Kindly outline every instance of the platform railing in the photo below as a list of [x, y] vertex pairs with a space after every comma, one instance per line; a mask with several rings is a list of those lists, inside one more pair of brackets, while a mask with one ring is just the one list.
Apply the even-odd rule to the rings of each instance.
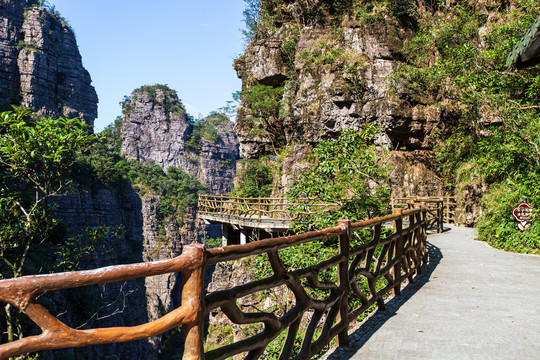
[[[224, 359], [243, 353], [247, 359], [257, 359], [280, 333], [287, 333], [281, 351], [280, 359], [309, 359], [336, 338], [339, 345], [347, 345], [349, 324], [374, 304], [382, 308], [391, 292], [399, 294], [403, 280], [412, 280], [425, 259], [426, 237], [426, 206], [408, 210], [399, 209], [393, 214], [352, 224], [347, 220], [341, 220], [336, 227], [284, 237], [267, 239], [251, 243], [211, 249], [207, 249], [202, 245], [185, 245], [181, 255], [171, 260], [129, 265], [116, 266], [95, 270], [46, 275], [30, 276], [0, 281], [0, 300], [18, 308], [42, 329], [42, 334], [0, 345], [0, 360], [31, 352], [130, 341], [154, 336], [183, 325], [185, 337], [185, 349], [182, 359]], [[169, 273], [181, 272], [183, 282], [182, 305], [158, 320], [133, 327], [75, 330], [62, 323], [37, 302], [36, 296], [45, 292]], [[207, 294], [203, 297], [203, 275], [206, 266], [256, 256], [265, 254], [272, 270], [271, 275], [261, 279]], [[244, 339], [204, 352], [203, 341], [204, 332], [203, 319], [210, 312], [222, 312], [235, 324], [240, 326], [261, 325], [263, 330]], [[294, 305], [283, 310], [279, 317], [274, 310], [245, 312], [237, 305], [237, 300], [249, 295], [262, 294], [279, 286], [285, 286], [294, 296]], [[292, 269], [286, 265], [287, 261], [279, 252], [283, 249], [321, 240], [318, 245], [334, 248], [334, 256], [304, 268]], [[323, 281], [319, 275], [329, 268], [337, 273], [336, 279]], [[308, 289], [325, 292], [324, 298], [315, 298]], [[300, 332], [303, 339], [301, 348], [294, 347]], [[383, 229], [387, 223], [394, 223], [393, 229]], [[306, 325], [301, 319], [308, 317]]]
[[[275, 198], [269, 197], [249, 198], [237, 197], [222, 195], [214, 195], [200, 194], [198, 200], [198, 214], [199, 218], [210, 220], [215, 219], [220, 219], [224, 221], [236, 222], [240, 221], [249, 222], [254, 222], [269, 221], [290, 223], [294, 218], [290, 211], [290, 204], [286, 198]], [[331, 210], [340, 206], [337, 204], [331, 203], [325, 204], [314, 202], [310, 200], [305, 200], [305, 206], [302, 210], [302, 214], [312, 214]], [[299, 206], [304, 203], [300, 200], [294, 205]]]
[[445, 196], [417, 197], [395, 197], [391, 198], [391, 207], [392, 211], [398, 208], [410, 208], [414, 207], [414, 204], [425, 203], [427, 208], [428, 228], [435, 228], [439, 232], [443, 232], [443, 223], [456, 223], [456, 205], [457, 205], [455, 197], [447, 195]]

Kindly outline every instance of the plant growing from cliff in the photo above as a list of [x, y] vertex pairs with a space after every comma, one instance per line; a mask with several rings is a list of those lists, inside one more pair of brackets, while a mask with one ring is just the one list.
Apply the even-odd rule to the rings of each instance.
[[[12, 112], [0, 113], [0, 242], [1, 278], [11, 278], [23, 276], [32, 249], [50, 238], [57, 221], [53, 216], [52, 198], [70, 189], [73, 184], [69, 176], [78, 155], [89, 147], [95, 140], [95, 136], [86, 132], [87, 125], [76, 119], [57, 119], [45, 118], [32, 114], [27, 110], [17, 109]], [[9, 304], [5, 308], [5, 313], [7, 332], [7, 341], [11, 342], [23, 336], [19, 320], [20, 314], [12, 310]]]
[[[357, 221], [379, 215], [385, 211], [388, 204], [390, 194], [389, 185], [388, 159], [383, 149], [378, 149], [374, 143], [380, 134], [380, 129], [370, 123], [359, 131], [352, 130], [344, 132], [335, 140], [322, 140], [313, 150], [310, 167], [297, 174], [292, 187], [287, 194], [292, 212], [297, 218], [294, 224], [295, 230], [319, 229], [332, 226], [340, 219], [344, 218]], [[328, 211], [322, 211], [313, 204], [330, 204]]]
[[380, 1], [369, 0], [365, 1], [354, 1], [354, 17], [363, 24], [371, 24], [385, 21], [387, 17], [390, 17], [415, 23], [415, 20], [418, 15], [416, 0], [386, 0]]
[[265, 137], [270, 143], [277, 157], [278, 154], [277, 149], [284, 144], [284, 131], [281, 120], [281, 116], [283, 111], [283, 101], [284, 87], [275, 87], [267, 85], [258, 84], [249, 87], [241, 92], [242, 107], [239, 110], [239, 114], [245, 117], [248, 122], [252, 124], [253, 128], [262, 131]]
[[296, 52], [298, 43], [300, 39], [301, 29], [297, 23], [293, 25], [289, 25], [284, 32], [282, 39], [280, 43], [280, 49], [282, 56], [283, 61], [292, 75], [290, 76], [296, 77], [298, 76], [297, 72], [295, 68]]
[[17, 45], [17, 49], [20, 50], [25, 49], [23, 50], [32, 51], [39, 51], [39, 48], [36, 43], [32, 42], [26, 42], [22, 40], [20, 40]]
[[123, 238], [125, 232], [122, 226], [118, 226], [116, 227], [87, 227], [79, 234], [69, 238], [59, 246], [55, 252], [56, 260], [53, 266], [54, 271], [73, 271], [81, 268], [81, 262], [96, 250], [94, 249], [105, 239], [112, 241], [119, 241], [119, 239]]
[[194, 123], [191, 128], [191, 132], [187, 137], [185, 144], [185, 149], [198, 155], [202, 149], [202, 141], [203, 139], [213, 144], [219, 142], [221, 139], [218, 129], [222, 128], [227, 125], [228, 120], [227, 116], [221, 113], [214, 112], [207, 117]]
[[267, 37], [273, 34], [277, 30], [274, 24], [272, 15], [275, 5], [273, 0], [244, 0], [245, 5], [245, 9], [243, 13], [245, 26], [247, 26], [242, 31], [246, 43], [248, 43], [255, 39]]
[[310, 66], [331, 65], [337, 62], [343, 57], [344, 49], [333, 41], [320, 40], [318, 43], [309, 50], [307, 50], [300, 54], [300, 58], [305, 61], [306, 66]]
[[272, 170], [259, 159], [248, 159], [240, 161], [240, 169], [237, 174], [235, 187], [230, 194], [231, 196], [248, 198], [267, 197], [271, 196], [273, 181]]

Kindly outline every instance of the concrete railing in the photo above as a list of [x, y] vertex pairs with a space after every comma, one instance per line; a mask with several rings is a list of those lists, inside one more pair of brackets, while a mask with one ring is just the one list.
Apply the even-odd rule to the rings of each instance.
[[[287, 333], [281, 348], [281, 359], [308, 359], [337, 337], [339, 346], [346, 344], [349, 324], [374, 304], [383, 309], [389, 292], [399, 293], [402, 282], [418, 273], [425, 257], [427, 212], [426, 206], [408, 210], [398, 209], [394, 214], [352, 224], [347, 220], [342, 220], [336, 227], [285, 237], [267, 239], [242, 245], [208, 249], [201, 245], [187, 245], [180, 256], [171, 260], [129, 265], [116, 266], [94, 270], [24, 277], [0, 281], [0, 300], [18, 308], [42, 329], [42, 334], [0, 345], [0, 360], [31, 352], [137, 340], [158, 335], [179, 326], [184, 327], [185, 343], [183, 359], [225, 359], [237, 354], [245, 353], [248, 359], [256, 358], [263, 354], [268, 345], [282, 333]], [[170, 273], [181, 272], [183, 286], [181, 307], [150, 323], [132, 327], [75, 330], [62, 323], [39, 304], [36, 298], [40, 293]], [[206, 266], [263, 254], [267, 256], [273, 274], [261, 279], [204, 295], [203, 276]], [[204, 332], [203, 318], [210, 313], [223, 312], [232, 322], [241, 326], [260, 324], [263, 329], [251, 336], [216, 349], [203, 350]], [[261, 294], [280, 286], [285, 286], [294, 296], [294, 305], [281, 310], [281, 316], [273, 311], [244, 312], [237, 304], [238, 299], [254, 294]], [[282, 258], [279, 250], [321, 240], [316, 246], [333, 247], [334, 256], [303, 268], [291, 269], [286, 266], [287, 259]], [[333, 281], [321, 281], [318, 275], [332, 269], [337, 275]], [[314, 298], [306, 288], [319, 290], [327, 294], [322, 298]], [[301, 332], [304, 339], [300, 349], [294, 350], [296, 340]], [[393, 223], [393, 230], [384, 230], [383, 225]], [[309, 318], [307, 326], [301, 326], [305, 317]]]

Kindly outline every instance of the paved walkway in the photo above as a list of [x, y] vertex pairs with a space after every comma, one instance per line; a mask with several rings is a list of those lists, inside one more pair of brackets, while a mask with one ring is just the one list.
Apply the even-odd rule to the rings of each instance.
[[455, 227], [442, 234], [433, 234], [428, 237], [430, 259], [427, 265], [427, 271], [404, 291], [402, 295], [391, 300], [386, 311], [376, 313], [351, 335], [352, 343], [348, 348], [342, 348], [325, 357], [329, 360], [362, 359], [540, 359], [540, 256], [505, 253], [491, 248], [484, 243], [474, 240], [475, 232], [471, 229]]

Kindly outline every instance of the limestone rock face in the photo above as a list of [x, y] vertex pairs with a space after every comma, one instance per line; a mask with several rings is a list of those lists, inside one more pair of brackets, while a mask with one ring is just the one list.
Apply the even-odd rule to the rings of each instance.
[[[332, 137], [341, 130], [355, 129], [368, 122], [378, 122], [384, 127], [390, 143], [414, 149], [427, 149], [432, 145], [426, 139], [434, 126], [429, 124], [431, 119], [417, 112], [413, 114], [414, 105], [406, 104], [390, 91], [390, 76], [397, 67], [401, 58], [400, 50], [405, 40], [414, 34], [395, 20], [371, 25], [360, 25], [351, 20], [339, 35], [332, 27], [307, 26], [302, 28], [295, 48], [293, 69], [283, 66], [285, 55], [278, 44], [285, 42], [291, 31], [286, 26], [270, 39], [257, 41], [247, 47], [245, 54], [235, 63], [235, 68], [246, 89], [255, 81], [259, 84], [278, 85], [286, 86], [285, 95], [288, 104], [287, 115], [280, 119], [285, 133], [286, 143], [314, 143], [323, 138]], [[246, 117], [239, 116], [236, 128], [240, 139], [242, 156], [252, 158], [270, 152], [269, 145], [261, 146], [265, 139], [253, 139]], [[324, 57], [333, 51], [333, 57]]]
[[183, 109], [173, 113], [168, 112], [162, 104], [166, 101], [179, 101], [175, 94], [166, 94], [160, 89], [156, 89], [155, 98], [143, 91], [132, 93], [130, 100], [124, 107], [129, 106], [129, 110], [125, 116], [122, 128], [122, 154], [127, 158], [145, 162], [152, 160], [165, 170], [169, 166], [177, 166], [183, 163], [187, 163], [186, 159], [177, 157], [184, 152], [184, 144], [187, 138], [189, 127], [187, 116]]
[[4, 1], [0, 5], [0, 108], [7, 108], [11, 103], [21, 102], [17, 98], [20, 90], [17, 60], [19, 51], [17, 47], [17, 43], [21, 38], [20, 30], [22, 27], [24, 9], [26, 5], [26, 1], [14, 0]]
[[394, 195], [402, 197], [417, 196], [421, 196], [425, 194], [429, 194], [429, 196], [441, 196], [445, 195], [443, 191], [444, 185], [434, 166], [436, 162], [431, 151], [422, 150], [410, 151], [412, 152], [402, 151], [397, 151], [393, 152], [391, 162], [393, 166], [391, 174], [391, 182]]
[[[207, 230], [197, 222], [195, 209], [190, 209], [185, 215], [181, 227], [173, 220], [160, 217], [159, 208], [162, 199], [157, 195], [150, 192], [141, 197], [135, 191], [114, 191], [101, 189], [62, 196], [54, 200], [57, 205], [56, 215], [66, 226], [69, 234], [77, 234], [87, 227], [106, 226], [110, 227], [121, 226], [126, 235], [118, 239], [109, 239], [104, 243], [98, 244], [93, 252], [84, 259], [83, 268], [96, 268], [127, 263], [135, 263], [171, 259], [181, 254], [183, 244], [199, 241], [199, 237], [206, 234]], [[130, 281], [110, 284], [95, 289], [95, 295], [105, 304], [113, 304], [99, 312], [102, 319], [92, 323], [92, 327], [135, 326], [157, 319], [181, 305], [181, 278], [179, 274], [166, 274]], [[82, 354], [85, 359], [96, 360], [115, 354], [121, 359], [156, 359], [167, 335], [161, 335], [152, 338], [134, 342], [88, 347], [75, 350], [76, 354]], [[60, 295], [53, 299], [58, 313], [67, 313], [60, 319], [70, 324], [80, 323], [80, 316], [65, 311], [71, 300]]]
[[[181, 254], [181, 238], [178, 233], [178, 229], [174, 225], [159, 217], [159, 206], [161, 202], [160, 197], [154, 194], [146, 194], [142, 200], [143, 232], [144, 239], [143, 244], [143, 257], [144, 261], [152, 261], [170, 259]], [[148, 321], [156, 320], [180, 305], [181, 291], [181, 278], [179, 274], [174, 273], [144, 278], [146, 290], [146, 298], [148, 305]], [[149, 339], [150, 344], [155, 352], [159, 351], [163, 341], [164, 337], [161, 335]], [[187, 225], [193, 227], [194, 222], [188, 222]]]
[[134, 91], [129, 99], [124, 104], [124, 120], [122, 130], [122, 154], [129, 159], [134, 159], [145, 163], [151, 160], [165, 170], [170, 166], [179, 167], [209, 186], [209, 193], [216, 194], [223, 194], [230, 190], [235, 172], [235, 164], [238, 157], [238, 140], [233, 131], [233, 124], [227, 119], [219, 119], [215, 125], [217, 132], [214, 141], [201, 137], [188, 149], [186, 143], [193, 131], [193, 127], [177, 95], [173, 90], [161, 88], [147, 90], [143, 89]]
[[21, 105], [45, 116], [53, 116], [78, 117], [92, 126], [97, 114], [97, 105], [98, 99], [89, 74], [82, 65], [82, 59], [78, 49], [74, 33], [61, 17], [42, 7], [34, 5], [35, 1], [10, 0], [0, 3], [0, 63], [0, 108], [9, 109], [9, 105]]
[[[244, 90], [256, 85], [283, 87], [282, 109], [274, 127], [284, 130], [280, 144], [261, 131], [253, 131], [255, 126], [264, 127], [250, 109], [246, 100], [241, 103], [235, 129], [240, 141], [241, 157], [252, 158], [275, 153], [274, 148], [296, 144], [314, 144], [322, 139], [335, 138], [339, 132], [359, 128], [368, 123], [378, 124], [384, 133], [380, 143], [390, 149], [401, 150], [394, 156], [393, 191], [395, 196], [417, 195], [422, 196], [444, 194], [444, 185], [434, 166], [435, 159], [431, 156], [435, 135], [449, 131], [461, 113], [460, 104], [440, 94], [422, 95], [408, 88], [405, 80], [395, 74], [404, 59], [403, 44], [415, 34], [414, 26], [397, 18], [385, 15], [384, 21], [362, 22], [350, 14], [344, 16], [340, 24], [333, 23], [329, 17], [299, 26], [292, 9], [302, 8], [302, 2], [292, 1], [274, 10], [275, 32], [268, 38], [258, 38], [248, 45], [243, 56], [235, 61], [234, 67], [242, 80]], [[283, 176], [282, 186], [286, 189], [291, 177]], [[286, 168], [296, 167], [288, 161]]]
[[[143, 239], [143, 207], [140, 197], [133, 191], [115, 191], [102, 189], [93, 191], [84, 191], [55, 198], [56, 206], [56, 217], [62, 221], [71, 235], [79, 234], [84, 228], [101, 226], [112, 227], [122, 226], [125, 236], [113, 239], [108, 238], [102, 243], [96, 244], [93, 252], [83, 259], [84, 263], [79, 265], [85, 269], [105, 267], [125, 263], [134, 263], [143, 261], [141, 254]], [[72, 311], [73, 297], [70, 293], [56, 292], [51, 294], [56, 314], [61, 312], [60, 320], [74, 327], [89, 321], [90, 327], [118, 327], [139, 325], [147, 322], [147, 290], [143, 281], [134, 280], [120, 282], [93, 287], [91, 297], [86, 293], [82, 293], [86, 300], [81, 300], [86, 304], [83, 315]], [[147, 339], [133, 342], [94, 346], [55, 352], [61, 357], [66, 356], [70, 358], [78, 357], [91, 360], [98, 360], [113, 356], [119, 359], [152, 359], [154, 353], [150, 347]], [[49, 354], [44, 352], [43, 357], [49, 359]], [[92, 317], [95, 310], [98, 316]], [[98, 300], [97, 304], [92, 301]]]
[[[124, 116], [122, 128], [122, 154], [128, 159], [133, 159], [144, 163], [153, 162], [166, 171], [171, 166], [179, 168], [208, 185], [208, 192], [212, 194], [224, 194], [230, 190], [238, 156], [238, 141], [233, 131], [233, 124], [225, 117], [218, 114], [203, 120], [211, 128], [199, 128], [191, 122], [175, 91], [160, 85], [143, 87], [133, 92], [123, 104]], [[148, 193], [142, 197], [142, 211], [143, 257], [144, 261], [153, 261], [172, 258], [181, 254], [183, 245], [195, 242], [200, 242], [205, 238], [221, 237], [221, 225], [204, 225], [196, 216], [196, 209], [192, 208], [185, 209], [184, 219], [165, 219], [160, 216], [159, 209], [162, 200], [158, 194]], [[146, 298], [148, 306], [148, 320], [157, 319], [180, 305], [182, 284], [178, 273], [145, 278]], [[160, 350], [167, 336], [162, 335], [150, 339], [150, 344], [157, 354]]]
[[[161, 85], [145, 86], [133, 92], [123, 104], [124, 114], [122, 129], [122, 154], [128, 159], [133, 159], [145, 163], [152, 161], [165, 171], [172, 166], [182, 169], [208, 186], [208, 194], [224, 194], [230, 191], [236, 170], [236, 161], [238, 157], [238, 140], [233, 131], [233, 124], [224, 116], [219, 114], [206, 118], [205, 123], [212, 127], [213, 136], [204, 136], [204, 130], [197, 133], [175, 91]], [[168, 225], [168, 235], [171, 240], [183, 244], [203, 241], [204, 237], [211, 238], [221, 237], [221, 225], [204, 225], [196, 219], [195, 209], [186, 209], [186, 217], [179, 226], [172, 223]]]

